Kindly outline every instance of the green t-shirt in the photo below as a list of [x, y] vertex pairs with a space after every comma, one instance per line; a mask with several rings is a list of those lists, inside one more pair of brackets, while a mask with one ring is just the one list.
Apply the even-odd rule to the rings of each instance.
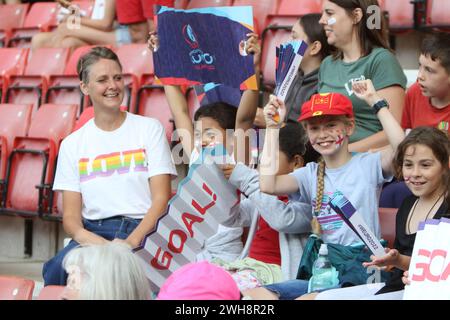
[[330, 56], [324, 59], [320, 67], [319, 74], [319, 84], [318, 93], [338, 92], [347, 96], [352, 100], [355, 117], [356, 129], [354, 133], [350, 138], [350, 142], [356, 142], [374, 134], [382, 130], [382, 126], [377, 117], [373, 112], [371, 107], [353, 94], [352, 87], [353, 82], [359, 80], [371, 79], [376, 90], [398, 85], [405, 89], [407, 80], [399, 63], [395, 57], [389, 50], [382, 48], [376, 48], [368, 55], [350, 63], [346, 63], [339, 59], [335, 60]]

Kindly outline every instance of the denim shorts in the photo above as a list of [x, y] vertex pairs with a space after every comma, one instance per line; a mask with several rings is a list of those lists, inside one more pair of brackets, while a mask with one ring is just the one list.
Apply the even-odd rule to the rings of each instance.
[[131, 34], [130, 36], [129, 27], [126, 25], [121, 25], [119, 24], [115, 30], [116, 44], [116, 45], [120, 46], [125, 44], [129, 44], [132, 43]]
[[309, 281], [305, 280], [293, 279], [295, 280], [290, 280], [263, 286], [266, 289], [274, 293], [278, 296], [280, 300], [293, 300], [307, 293], [308, 293], [308, 287]]

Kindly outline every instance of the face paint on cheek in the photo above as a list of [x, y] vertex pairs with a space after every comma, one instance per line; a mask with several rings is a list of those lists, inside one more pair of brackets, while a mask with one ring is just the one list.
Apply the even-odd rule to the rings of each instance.
[[333, 17], [333, 18], [328, 19], [327, 24], [328, 25], [330, 26], [336, 24], [337, 21], [336, 18]]
[[339, 133], [335, 142], [336, 148], [337, 149], [339, 149], [342, 145], [344, 141], [344, 135], [340, 134]]

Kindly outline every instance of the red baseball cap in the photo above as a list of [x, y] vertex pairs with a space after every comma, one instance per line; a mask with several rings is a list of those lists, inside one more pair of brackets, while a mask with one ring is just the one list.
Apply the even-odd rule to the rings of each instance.
[[297, 121], [307, 120], [307, 119], [318, 116], [333, 115], [344, 115], [348, 117], [353, 118], [353, 109], [351, 100], [347, 97], [339, 93], [322, 93], [318, 94], [314, 94], [309, 101], [304, 103], [301, 109], [301, 114]]

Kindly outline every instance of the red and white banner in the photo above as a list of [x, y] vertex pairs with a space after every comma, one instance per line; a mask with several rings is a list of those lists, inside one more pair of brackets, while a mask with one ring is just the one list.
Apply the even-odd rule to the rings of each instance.
[[188, 175], [179, 185], [177, 193], [171, 200], [167, 211], [158, 221], [155, 230], [146, 237], [142, 247], [136, 249], [135, 253], [141, 258], [146, 274], [152, 285], [152, 291], [157, 291], [162, 285], [171, 273], [187, 263], [194, 262], [198, 253], [202, 250], [205, 240], [214, 235], [217, 231], [219, 224], [229, 218], [230, 212], [239, 202], [238, 190], [227, 181], [213, 159], [199, 164], [193, 164], [190, 168]]
[[443, 218], [440, 220], [428, 220], [420, 224], [417, 232], [409, 270], [409, 277], [411, 284], [405, 287], [404, 300], [450, 300], [450, 219]]

